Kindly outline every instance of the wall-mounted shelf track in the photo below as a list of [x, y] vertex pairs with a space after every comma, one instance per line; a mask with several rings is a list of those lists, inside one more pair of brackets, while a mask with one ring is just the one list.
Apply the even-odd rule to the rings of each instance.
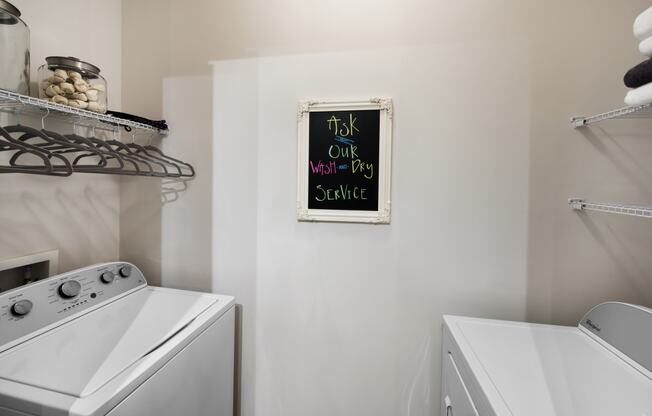
[[652, 206], [648, 206], [632, 205], [611, 203], [593, 202], [589, 202], [583, 199], [577, 198], [572, 198], [567, 201], [570, 207], [575, 210], [581, 211], [585, 210], [603, 212], [647, 218], [652, 218]]
[[578, 128], [602, 121], [612, 119], [650, 118], [652, 118], [652, 104], [644, 104], [646, 105], [624, 107], [603, 113], [587, 117], [581, 116], [571, 118], [571, 123], [574, 128]]
[[168, 130], [161, 130], [145, 124], [108, 115], [75, 108], [0, 89], [0, 112], [11, 113], [17, 115], [31, 115], [41, 117], [54, 118], [58, 120], [68, 122], [75, 125], [89, 127], [104, 130], [115, 130], [117, 126], [130, 128], [132, 134], [154, 134], [162, 137], [167, 135]]

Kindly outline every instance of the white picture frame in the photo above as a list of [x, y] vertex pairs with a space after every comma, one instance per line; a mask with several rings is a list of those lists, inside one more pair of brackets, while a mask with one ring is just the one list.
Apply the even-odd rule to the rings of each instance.
[[[390, 223], [391, 215], [391, 167], [393, 106], [391, 98], [383, 97], [357, 101], [300, 101], [298, 112], [298, 147], [297, 210], [298, 221], [352, 222], [357, 223], [386, 224]], [[377, 173], [378, 177], [378, 203], [377, 210], [369, 210], [319, 209], [309, 208], [309, 186], [310, 114], [315, 112], [344, 111], [357, 111], [360, 110], [379, 110], [380, 119], [379, 134], [379, 147]]]

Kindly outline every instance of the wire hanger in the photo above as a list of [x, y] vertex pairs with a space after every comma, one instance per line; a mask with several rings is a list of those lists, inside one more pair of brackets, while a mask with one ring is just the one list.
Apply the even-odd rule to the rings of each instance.
[[[82, 145], [72, 142], [67, 138], [54, 132], [45, 131], [45, 119], [49, 114], [49, 108], [41, 121], [42, 130], [38, 130], [31, 127], [19, 124], [5, 127], [5, 130], [10, 133], [24, 133], [17, 139], [25, 143], [28, 141], [47, 155], [49, 159], [56, 158], [63, 161], [67, 169], [69, 160], [61, 155], [66, 153], [91, 152], [100, 158], [99, 166], [106, 165], [106, 161], [102, 155], [93, 148], [90, 149]], [[81, 165], [73, 166], [73, 170], [78, 171], [85, 171], [85, 169], [94, 169], [97, 165]], [[19, 151], [12, 156], [10, 163], [14, 165], [23, 152]], [[61, 169], [62, 165], [53, 166], [54, 169]], [[31, 143], [35, 138], [39, 143]]]
[[[8, 142], [19, 146], [14, 146], [14, 149], [19, 151], [13, 155], [9, 162], [11, 167], [23, 170], [35, 170], [42, 174], [43, 167], [30, 164], [24, 164], [18, 163], [18, 159], [27, 152], [33, 155], [40, 154], [48, 159], [47, 165], [48, 174], [59, 176], [68, 176], [72, 174], [72, 167], [68, 159], [63, 156], [54, 153], [39, 146], [24, 142], [19, 139], [14, 138], [11, 134], [13, 132], [25, 133], [27, 131], [32, 130], [40, 135], [41, 133], [34, 129], [28, 128], [19, 124], [14, 126], [8, 126], [2, 130], [2, 135], [5, 140], [5, 144]], [[60, 165], [53, 165], [51, 161], [53, 158], [63, 163]], [[20, 110], [17, 114], [17, 121], [20, 122]], [[24, 104], [20, 98], [22, 106], [21, 111], [24, 107]]]
[[34, 156], [42, 161], [44, 165], [21, 164], [17, 164], [15, 160], [8, 165], [0, 165], [0, 173], [22, 173], [57, 176], [70, 176], [73, 172], [69, 162], [66, 166], [66, 170], [56, 170], [50, 161], [49, 157], [37, 147], [20, 141], [12, 137], [4, 128], [0, 127], [0, 142], [2, 142], [2, 150], [15, 150], [22, 151], [23, 155], [29, 154]]
[[[94, 143], [85, 137], [76, 134], [77, 121], [73, 121], [72, 134], [62, 136], [73, 143], [80, 145], [85, 146], [88, 153], [84, 153], [77, 155], [73, 162], [73, 168], [83, 167], [92, 173], [109, 173], [114, 171], [111, 169], [121, 169], [125, 166], [121, 159], [113, 157], [113, 154], [95, 146]], [[95, 157], [96, 155], [101, 159], [96, 166], [90, 165], [86, 168], [78, 163], [83, 159], [89, 157]], [[114, 168], [108, 167], [108, 159], [113, 159], [119, 161], [119, 168]]]
[[[168, 174], [167, 168], [163, 164], [148, 157], [140, 155], [138, 155], [130, 149], [127, 145], [113, 137], [111, 140], [107, 140], [106, 143], [112, 146], [115, 146], [116, 151], [134, 158], [145, 164], [151, 170], [148, 172], [148, 176], [161, 177], [166, 177]], [[162, 168], [163, 172], [158, 171], [154, 169], [152, 163]], [[116, 133], [114, 130], [114, 135]]]
[[190, 171], [188, 172], [184, 172], [180, 173], [180, 177], [189, 178], [195, 178], [195, 171], [194, 167], [190, 164], [174, 158], [169, 156], [165, 154], [157, 147], [151, 144], [151, 135], [150, 140], [146, 146], [143, 146], [145, 149], [159, 154], [161, 158], [180, 165]]
[[[139, 162], [128, 156], [123, 155], [117, 152], [103, 140], [97, 138], [96, 131], [97, 121], [92, 128], [92, 136], [85, 138], [85, 139], [92, 143], [96, 148], [106, 152], [106, 159], [115, 160], [119, 163], [119, 168], [111, 171], [106, 171], [109, 173], [114, 173], [122, 175], [144, 175], [140, 168]], [[125, 169], [125, 162], [129, 162], [133, 169]]]
[[131, 136], [132, 140], [131, 143], [125, 144], [132, 149], [136, 149], [134, 153], [137, 154], [144, 154], [148, 157], [154, 160], [164, 164], [172, 167], [177, 170], [177, 173], [173, 173], [166, 171], [167, 175], [165, 176], [176, 178], [181, 177], [183, 174], [181, 167], [177, 164], [164, 159], [156, 155], [149, 152], [147, 148], [136, 143], [135, 142], [135, 134], [132, 130]]

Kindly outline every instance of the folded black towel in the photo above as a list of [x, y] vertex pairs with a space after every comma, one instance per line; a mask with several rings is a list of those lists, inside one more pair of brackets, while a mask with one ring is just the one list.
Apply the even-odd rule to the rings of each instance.
[[142, 117], [127, 113], [120, 112], [108, 110], [107, 114], [114, 117], [126, 120], [142, 123], [151, 126], [160, 130], [168, 130], [168, 126], [165, 120], [152, 120]]
[[648, 60], [641, 63], [632, 68], [625, 74], [624, 78], [624, 82], [627, 87], [632, 88], [637, 88], [646, 84], [652, 82], [652, 59], [648, 59]]

